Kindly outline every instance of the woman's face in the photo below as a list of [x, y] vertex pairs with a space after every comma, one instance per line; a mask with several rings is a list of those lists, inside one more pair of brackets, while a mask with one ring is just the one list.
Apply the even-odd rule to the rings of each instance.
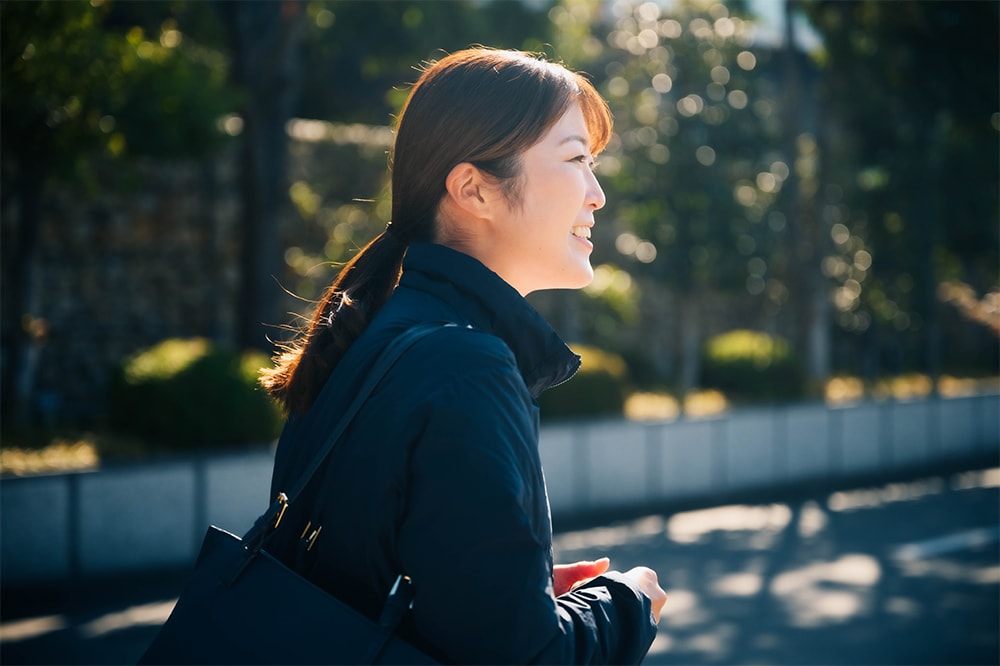
[[537, 290], [563, 288], [574, 289], [586, 286], [594, 278], [590, 257], [593, 249], [590, 237], [596, 211], [605, 205], [605, 197], [592, 169], [594, 159], [590, 152], [590, 135], [579, 104], [573, 104], [539, 141], [522, 154], [516, 200], [506, 204], [499, 214], [488, 265], [523, 295]]

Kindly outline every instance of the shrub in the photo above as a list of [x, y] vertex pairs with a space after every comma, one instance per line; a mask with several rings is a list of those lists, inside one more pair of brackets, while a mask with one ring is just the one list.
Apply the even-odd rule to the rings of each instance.
[[283, 420], [279, 407], [257, 383], [257, 370], [270, 362], [260, 351], [239, 353], [214, 347], [205, 339], [169, 339], [125, 359], [117, 370], [111, 384], [109, 399], [109, 422], [113, 430], [141, 437], [152, 444], [174, 449], [192, 449], [204, 446], [231, 446], [272, 440], [279, 434]]
[[626, 364], [620, 356], [592, 347], [580, 345], [572, 347], [582, 358], [583, 363], [579, 372], [570, 380], [543, 393], [539, 399], [541, 415], [545, 420], [600, 416], [623, 416], [626, 393]]
[[773, 337], [765, 333], [746, 330], [736, 330], [709, 339], [703, 348], [701, 373], [703, 386], [719, 390], [735, 401], [755, 402], [802, 397], [805, 393], [804, 376], [790, 344], [782, 338]]

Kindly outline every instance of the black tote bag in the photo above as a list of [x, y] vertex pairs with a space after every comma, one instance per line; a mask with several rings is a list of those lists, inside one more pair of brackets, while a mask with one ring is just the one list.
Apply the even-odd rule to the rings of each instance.
[[207, 531], [192, 576], [165, 624], [161, 628], [139, 663], [144, 664], [431, 664], [438, 663], [394, 634], [412, 602], [411, 581], [401, 574], [388, 597], [377, 622], [365, 616], [285, 566], [264, 549], [268, 536], [275, 530], [285, 511], [328, 457], [347, 426], [382, 377], [411, 344], [446, 325], [424, 324], [412, 327], [395, 339], [378, 358], [361, 389], [291, 493], [281, 495], [242, 539], [213, 525]]

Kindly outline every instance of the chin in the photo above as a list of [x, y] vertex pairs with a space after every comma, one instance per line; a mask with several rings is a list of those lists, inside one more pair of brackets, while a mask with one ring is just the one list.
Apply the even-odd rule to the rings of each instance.
[[574, 273], [573, 277], [569, 280], [567, 280], [568, 284], [563, 288], [572, 289], [581, 289], [591, 284], [594, 278], [594, 273], [593, 268], [587, 263], [586, 270], [582, 270]]
[[570, 264], [563, 264], [562, 270], [543, 276], [539, 276], [535, 287], [526, 292], [553, 290], [577, 290], [588, 286], [594, 280], [594, 271], [589, 262], [584, 263], [574, 262]]

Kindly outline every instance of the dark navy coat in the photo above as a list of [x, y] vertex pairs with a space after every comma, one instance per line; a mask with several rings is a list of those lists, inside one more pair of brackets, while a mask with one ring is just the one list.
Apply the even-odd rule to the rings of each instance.
[[[656, 634], [647, 597], [617, 573], [610, 573], [558, 598], [553, 598], [551, 521], [538, 450], [538, 393], [574, 375], [581, 362], [523, 297], [476, 259], [440, 245], [421, 243], [409, 247], [400, 284], [362, 336], [354, 342], [309, 415], [289, 420], [276, 454], [271, 497], [293, 485], [318, 444], [299, 439], [319, 409], [341, 409], [380, 351], [398, 334], [418, 322], [452, 322], [412, 347], [374, 391], [305, 497], [293, 505], [268, 549], [312, 581], [374, 618], [399, 572], [414, 579], [416, 595], [406, 634], [438, 658], [453, 663], [635, 663], [641, 660]], [[307, 521], [323, 527], [311, 550], [298, 545]]]

